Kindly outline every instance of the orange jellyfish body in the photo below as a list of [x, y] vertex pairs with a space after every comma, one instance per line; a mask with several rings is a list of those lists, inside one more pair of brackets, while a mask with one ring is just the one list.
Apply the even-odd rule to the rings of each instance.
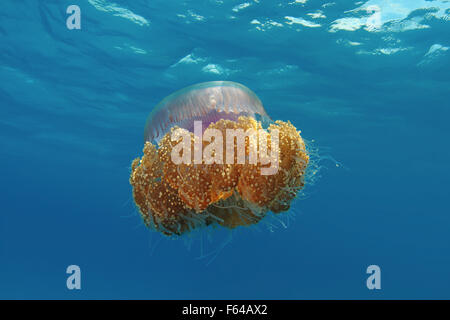
[[[179, 235], [204, 226], [215, 225], [231, 228], [256, 224], [270, 212], [277, 214], [290, 208], [290, 204], [304, 184], [305, 171], [309, 161], [304, 142], [296, 128], [290, 122], [270, 121], [258, 97], [248, 88], [238, 83], [222, 81], [197, 84], [174, 93], [163, 100], [150, 115], [144, 133], [145, 143], [142, 157], [133, 160], [130, 181], [132, 186], [134, 200], [146, 225], [166, 235]], [[226, 154], [230, 152], [229, 145], [224, 142], [231, 131], [238, 132], [267, 132], [267, 146], [266, 150], [277, 156], [277, 168], [272, 174], [262, 174], [262, 169], [267, 167], [267, 163], [249, 161], [253, 150], [257, 159], [262, 159], [263, 149], [260, 145], [254, 149], [250, 138], [246, 137], [241, 148], [235, 147], [233, 138], [231, 161], [208, 161], [203, 158], [196, 162], [193, 154], [199, 149], [206, 151], [217, 140], [200, 139], [194, 128], [194, 121], [201, 121], [203, 127], [200, 134], [209, 130], [224, 137], [222, 147], [219, 143], [211, 154]], [[184, 133], [184, 146], [191, 147], [192, 153], [184, 158], [192, 161], [177, 162], [172, 159], [174, 154], [183, 155], [187, 148], [179, 152], [180, 139], [173, 137], [176, 131]], [[245, 162], [237, 160], [238, 148], [243, 153]], [[271, 135], [276, 132], [277, 144], [269, 143], [276, 140]]]

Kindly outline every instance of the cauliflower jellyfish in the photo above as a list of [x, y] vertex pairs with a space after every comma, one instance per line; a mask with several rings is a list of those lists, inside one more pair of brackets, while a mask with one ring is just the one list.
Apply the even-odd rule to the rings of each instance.
[[289, 122], [271, 120], [257, 95], [248, 88], [238, 83], [226, 81], [215, 81], [197, 84], [173, 93], [161, 101], [151, 113], [145, 126], [143, 156], [132, 161], [130, 181], [133, 197], [145, 224], [149, 227], [168, 236], [181, 235], [200, 228], [212, 225], [231, 229], [257, 224], [270, 212], [278, 214], [288, 210], [292, 201], [305, 184], [305, 174], [309, 161], [309, 156], [299, 131]]

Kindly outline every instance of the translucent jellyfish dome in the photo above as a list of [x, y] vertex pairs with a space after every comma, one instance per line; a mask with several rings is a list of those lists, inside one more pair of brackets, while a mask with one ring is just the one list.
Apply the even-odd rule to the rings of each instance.
[[226, 81], [217, 81], [197, 84], [173, 93], [161, 101], [150, 114], [145, 127], [143, 157], [134, 159], [130, 179], [134, 200], [145, 223], [149, 227], [168, 236], [178, 236], [196, 229], [213, 225], [231, 229], [257, 224], [270, 212], [277, 214], [288, 210], [292, 201], [304, 184], [304, 178], [309, 159], [304, 142], [298, 130], [289, 122], [271, 121], [258, 97], [248, 88], [238, 83]]
[[245, 86], [236, 82], [226, 81], [213, 81], [196, 84], [175, 92], [162, 100], [154, 109], [149, 116], [144, 131], [144, 141], [159, 141], [169, 129], [175, 126], [193, 131], [193, 125], [195, 120], [201, 120], [204, 124], [208, 125], [221, 119], [226, 119], [236, 121], [241, 116], [253, 117], [267, 123], [269, 118], [260, 100], [255, 93]]

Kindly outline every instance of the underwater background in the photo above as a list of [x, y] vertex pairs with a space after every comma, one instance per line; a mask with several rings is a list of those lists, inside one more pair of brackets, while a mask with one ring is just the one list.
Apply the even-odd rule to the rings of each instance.
[[[449, 141], [450, 91], [450, 1], [400, 0], [341, 1], [313, 0], [199, 0], [184, 1], [142, 0], [71, 0], [2, 0], [0, 6], [0, 182], [2, 204], [0, 211], [0, 299], [393, 299], [450, 299]], [[242, 83], [258, 94], [271, 118], [291, 121], [318, 150], [319, 177], [281, 220], [235, 231], [230, 242], [226, 231], [213, 230], [205, 242], [203, 236], [184, 236], [179, 240], [169, 240], [146, 228], [135, 209], [128, 180], [132, 159], [142, 155], [144, 124], [152, 108], [167, 95], [190, 84], [215, 80], [228, 80]], [[68, 290], [66, 268], [73, 263], [81, 268], [82, 290]], [[373, 264], [381, 267], [381, 290], [367, 290], [367, 267]], [[78, 5], [81, 10], [81, 30], [69, 30], [66, 25], [68, 5]]]

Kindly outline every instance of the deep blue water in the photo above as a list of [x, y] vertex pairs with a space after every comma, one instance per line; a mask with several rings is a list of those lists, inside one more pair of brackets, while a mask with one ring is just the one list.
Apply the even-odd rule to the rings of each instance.
[[[450, 29], [448, 1], [403, 0], [339, 1], [326, 5], [327, 0], [248, 1], [210, 0], [193, 1], [129, 0], [104, 1], [4, 0], [0, 6], [0, 183], [2, 199], [0, 219], [0, 298], [60, 298], [239, 299], [450, 298], [450, 212], [448, 202], [450, 178], [448, 147], [450, 106]], [[147, 115], [160, 100], [172, 92], [191, 84], [214, 80], [229, 80], [243, 83], [258, 94], [273, 119], [290, 120], [307, 140], [314, 140], [323, 157], [331, 156], [342, 165], [324, 159], [320, 179], [305, 190], [308, 197], [296, 202], [292, 210], [296, 217], [287, 228], [280, 227], [271, 232], [265, 227], [238, 230], [213, 261], [199, 258], [198, 238], [190, 250], [184, 242], [163, 239], [143, 225], [133, 206], [128, 180], [131, 160], [141, 155], [143, 131]], [[66, 268], [73, 263], [82, 269], [82, 290], [73, 292], [66, 288]], [[66, 8], [73, 3], [81, 7], [81, 30], [66, 29]], [[366, 268], [373, 263], [381, 267], [381, 290], [366, 289]], [[221, 231], [212, 234], [220, 243]]]

